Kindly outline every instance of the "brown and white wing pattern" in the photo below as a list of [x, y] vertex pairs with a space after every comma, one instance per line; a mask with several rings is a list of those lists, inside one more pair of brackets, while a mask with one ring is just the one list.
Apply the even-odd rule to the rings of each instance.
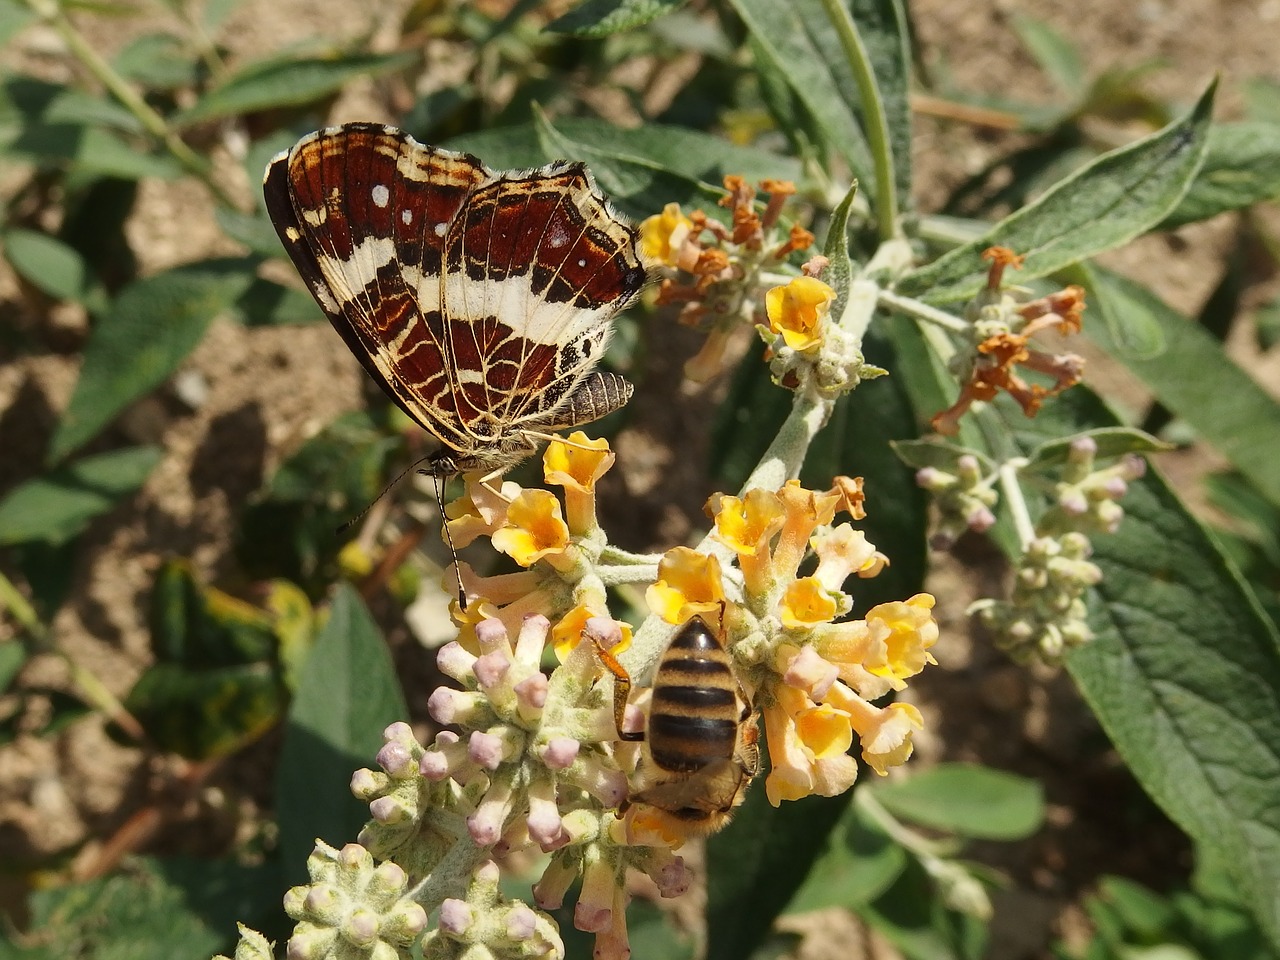
[[495, 173], [472, 156], [423, 145], [395, 128], [358, 122], [312, 133], [272, 160], [263, 182], [267, 209], [290, 256], [319, 305], [368, 372], [401, 408], [445, 445], [436, 462], [439, 471], [506, 467], [532, 451], [526, 430], [545, 430], [589, 421], [624, 403], [631, 390], [617, 375], [593, 373], [609, 335], [613, 316], [635, 298], [645, 281], [634, 229], [613, 213], [582, 164], [559, 163], [531, 171]]

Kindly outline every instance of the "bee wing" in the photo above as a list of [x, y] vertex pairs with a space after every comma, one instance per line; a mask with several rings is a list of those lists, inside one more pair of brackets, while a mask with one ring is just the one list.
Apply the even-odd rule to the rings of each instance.
[[709, 765], [686, 779], [655, 784], [633, 795], [631, 801], [646, 804], [662, 810], [673, 811], [684, 809], [702, 810], [711, 813], [727, 811], [734, 807], [747, 773], [742, 764], [731, 760], [719, 760]]

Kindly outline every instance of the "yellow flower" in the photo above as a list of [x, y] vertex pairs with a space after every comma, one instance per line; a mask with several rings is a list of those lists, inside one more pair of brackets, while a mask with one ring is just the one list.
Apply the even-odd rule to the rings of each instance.
[[867, 613], [867, 622], [874, 635], [878, 635], [885, 648], [884, 667], [871, 672], [894, 678], [896, 690], [905, 686], [904, 679], [920, 673], [926, 664], [937, 663], [928, 650], [937, 642], [939, 631], [931, 612], [936, 599], [928, 593], [920, 593], [904, 601], [894, 601], [877, 605]]
[[549, 444], [543, 456], [545, 482], [587, 492], [594, 488], [596, 481], [614, 464], [615, 456], [610, 450], [608, 442], [605, 438], [591, 439], [581, 431], [574, 431], [566, 440], [556, 439]]
[[924, 728], [923, 718], [916, 706], [898, 701], [883, 708], [876, 707], [859, 698], [840, 682], [832, 687], [825, 699], [847, 713], [861, 743], [863, 760], [880, 775], [886, 775], [888, 767], [902, 764], [909, 758], [913, 750], [912, 736], [915, 730]]
[[737, 553], [748, 593], [761, 594], [767, 591], [769, 583], [770, 563], [769, 544], [783, 525], [783, 507], [777, 493], [754, 487], [742, 498], [720, 494], [714, 495], [707, 501], [707, 510], [714, 513], [714, 536]]
[[803, 577], [789, 583], [779, 603], [778, 611], [783, 627], [794, 629], [806, 629], [832, 620], [838, 613], [837, 604], [817, 577]]
[[797, 480], [789, 480], [777, 493], [784, 510], [784, 523], [773, 554], [772, 575], [778, 581], [793, 578], [809, 547], [809, 538], [819, 526], [831, 523], [840, 497], [825, 492], [821, 493], [804, 489]]
[[693, 223], [682, 214], [678, 203], [668, 203], [660, 214], [651, 216], [642, 221], [640, 228], [642, 254], [647, 258], [669, 266], [675, 266], [679, 250], [692, 229]]
[[820, 559], [814, 577], [829, 591], [839, 591], [847, 578], [855, 572], [861, 579], [876, 576], [889, 562], [887, 557], [878, 551], [866, 538], [864, 533], [848, 524], [841, 524], [833, 528], [823, 528], [809, 541]]
[[823, 338], [821, 326], [835, 298], [835, 291], [825, 283], [813, 277], [801, 276], [793, 279], [786, 285], [771, 288], [766, 294], [766, 313], [773, 333], [781, 334], [787, 346], [798, 351], [808, 350], [820, 344]]
[[564, 486], [567, 524], [571, 532], [577, 535], [587, 534], [597, 527], [594, 488], [596, 482], [614, 463], [615, 457], [605, 439], [590, 440], [582, 431], [575, 431], [566, 441], [557, 439], [549, 444], [544, 454], [544, 476], [546, 483]]
[[833, 796], [846, 791], [856, 779], [857, 765], [846, 753], [853, 740], [849, 715], [838, 707], [826, 704], [815, 705], [802, 691], [784, 684], [777, 688], [775, 702], [763, 711], [772, 770], [766, 780], [766, 795], [775, 807], [783, 800], [794, 800], [813, 794]]
[[[564, 615], [552, 629], [551, 635], [554, 651], [559, 662], [563, 663], [582, 640], [585, 627], [588, 620], [596, 616], [607, 616], [607, 612], [602, 614], [585, 605], [579, 605]], [[616, 657], [630, 648], [632, 637], [632, 628], [623, 621], [616, 621], [620, 629], [622, 639], [607, 651]]]
[[646, 598], [650, 609], [669, 623], [676, 624], [683, 623], [696, 614], [712, 614], [715, 622], [719, 621], [720, 609], [725, 597], [718, 557], [705, 555], [681, 545], [668, 551], [659, 563], [657, 582], [648, 588]]
[[504, 482], [498, 491], [487, 485], [468, 478], [463, 496], [447, 504], [444, 509], [449, 534], [456, 548], [460, 549], [468, 545], [480, 536], [488, 536], [505, 524], [507, 511], [510, 504], [520, 493], [519, 485], [511, 481]]
[[551, 492], [538, 489], [523, 490], [510, 505], [507, 512], [507, 526], [494, 532], [491, 537], [494, 548], [507, 554], [522, 566], [528, 567], [541, 558], [564, 553], [569, 544], [569, 530], [563, 519], [559, 501]]

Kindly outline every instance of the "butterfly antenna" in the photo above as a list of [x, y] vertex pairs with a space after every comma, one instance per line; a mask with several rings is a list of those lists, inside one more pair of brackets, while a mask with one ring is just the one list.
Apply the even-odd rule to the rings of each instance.
[[340, 535], [344, 533], [368, 514], [371, 509], [421, 463], [429, 457], [423, 457], [413, 463], [388, 483], [376, 497], [358, 513], [337, 527], [335, 532]]
[[460, 573], [460, 562], [448, 524], [448, 519], [445, 515], [444, 508], [442, 479], [439, 473], [431, 473], [440, 512], [441, 520], [447, 545], [452, 556], [458, 591], [458, 597], [461, 611], [465, 612], [467, 608], [467, 600]]

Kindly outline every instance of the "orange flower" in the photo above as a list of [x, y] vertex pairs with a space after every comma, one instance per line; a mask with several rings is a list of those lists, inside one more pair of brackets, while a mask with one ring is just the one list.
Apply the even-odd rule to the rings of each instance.
[[[558, 662], [563, 663], [582, 640], [587, 621], [593, 617], [608, 615], [593, 610], [586, 605], [578, 605], [563, 616], [551, 630], [551, 639]], [[608, 652], [616, 657], [631, 647], [632, 629], [630, 625], [616, 620], [621, 633], [621, 640], [610, 648]]]
[[836, 292], [824, 282], [812, 277], [803, 276], [792, 279], [788, 284], [771, 288], [766, 294], [766, 310], [771, 332], [782, 335], [787, 346], [798, 351], [808, 350], [820, 345], [823, 339], [822, 323], [828, 314]]
[[660, 214], [651, 216], [642, 221], [640, 228], [640, 242], [641, 252], [646, 258], [668, 266], [676, 266], [679, 252], [686, 239], [690, 236], [693, 224], [681, 211], [678, 203], [668, 203]]
[[449, 534], [456, 548], [460, 549], [468, 545], [480, 536], [489, 536], [506, 523], [506, 516], [509, 505], [520, 493], [519, 485], [511, 481], [504, 481], [497, 490], [486, 484], [468, 478], [462, 496], [446, 505], [444, 509]]
[[789, 583], [779, 603], [778, 611], [783, 627], [790, 629], [808, 629], [818, 624], [829, 622], [840, 612], [838, 605], [817, 577], [805, 577]]
[[754, 487], [743, 497], [715, 494], [707, 501], [706, 510], [713, 513], [715, 538], [737, 553], [748, 593], [763, 593], [768, 589], [770, 557], [769, 549], [771, 540], [783, 526], [784, 514], [782, 503], [777, 493]]

